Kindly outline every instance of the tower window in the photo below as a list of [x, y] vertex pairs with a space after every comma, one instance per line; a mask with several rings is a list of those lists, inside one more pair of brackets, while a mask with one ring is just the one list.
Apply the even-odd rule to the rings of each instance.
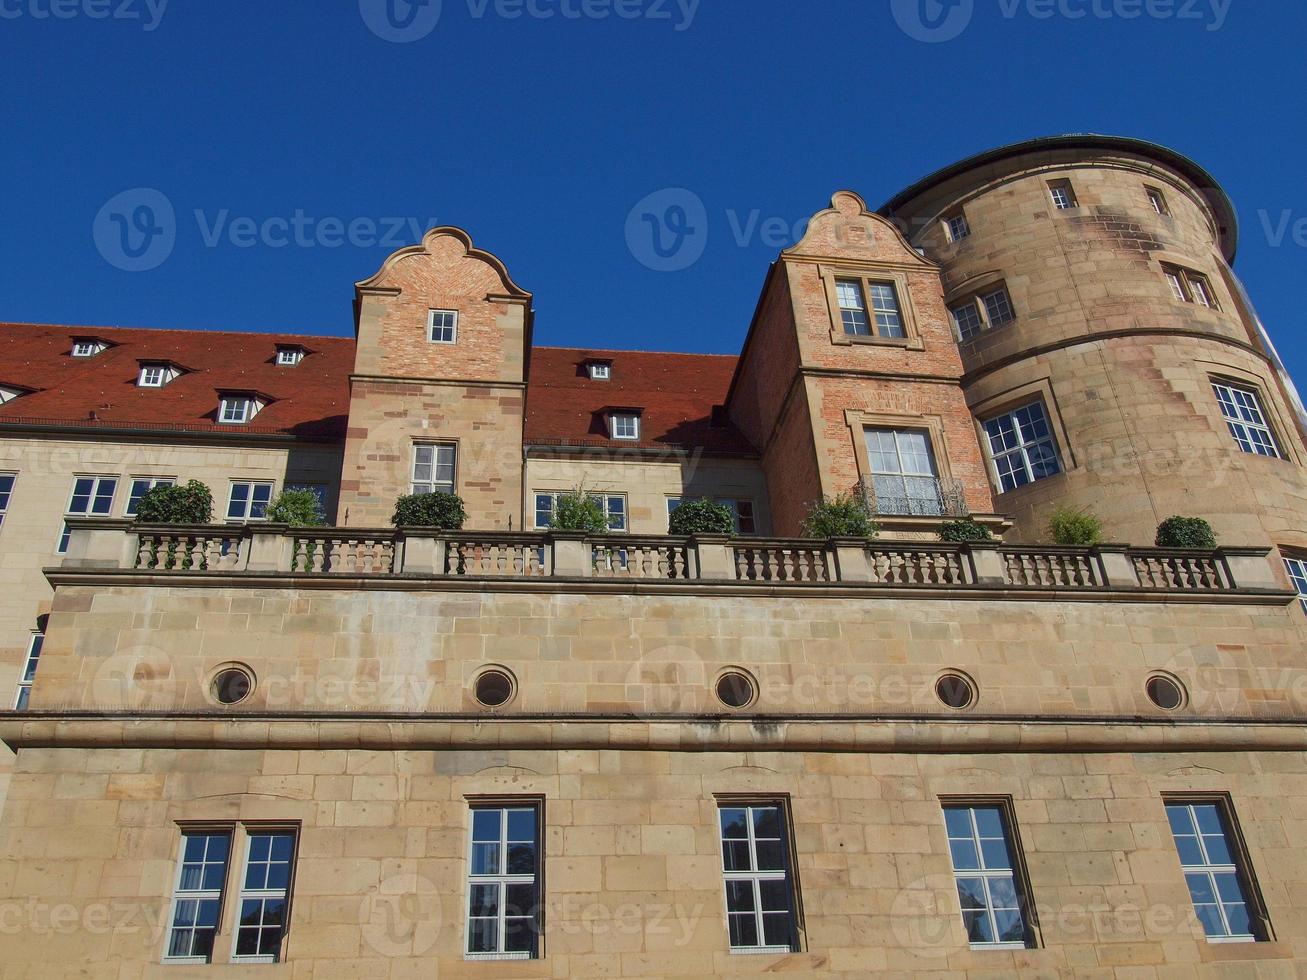
[[1158, 215], [1165, 216], [1170, 216], [1170, 211], [1164, 193], [1159, 189], [1152, 187], [1147, 187], [1146, 192], [1151, 207]]
[[1054, 205], [1057, 210], [1069, 210], [1078, 207], [1078, 202], [1073, 188], [1069, 180], [1058, 180], [1049, 182], [1049, 190]]
[[1284, 561], [1287, 572], [1293, 585], [1299, 596], [1303, 609], [1307, 612], [1307, 559], [1291, 557], [1286, 557]]
[[1057, 475], [1061, 470], [1056, 444], [1043, 403], [1036, 401], [986, 421], [983, 426], [987, 437], [989, 451], [1000, 486], [1000, 492], [1006, 492], [1035, 481]]
[[1273, 431], [1267, 420], [1256, 391], [1229, 383], [1213, 380], [1212, 386], [1229, 430], [1241, 450], [1246, 453], [1277, 458], [1283, 458]]
[[1162, 268], [1174, 298], [1179, 302], [1194, 303], [1216, 310], [1220, 308], [1208, 277], [1196, 271], [1169, 264], [1163, 264]]
[[971, 232], [968, 220], [963, 212], [960, 211], [945, 219], [945, 224], [950, 241], [957, 242], [969, 237]]
[[1016, 321], [1016, 312], [1010, 295], [1005, 285], [1000, 284], [986, 292], [973, 295], [949, 308], [959, 341], [968, 341], [984, 331], [998, 328]]

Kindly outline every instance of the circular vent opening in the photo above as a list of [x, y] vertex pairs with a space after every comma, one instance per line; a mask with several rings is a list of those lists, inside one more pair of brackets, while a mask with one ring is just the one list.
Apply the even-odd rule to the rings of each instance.
[[254, 682], [250, 674], [240, 668], [225, 668], [217, 673], [212, 681], [211, 690], [214, 700], [223, 705], [235, 705], [245, 700], [253, 690]]
[[733, 671], [723, 674], [718, 680], [716, 686], [716, 694], [719, 700], [727, 706], [736, 709], [743, 708], [752, 703], [755, 697], [755, 688], [752, 680], [744, 673]]
[[951, 708], [960, 710], [971, 706], [975, 701], [976, 697], [975, 686], [969, 679], [960, 674], [954, 673], [949, 673], [940, 677], [936, 682], [935, 689], [937, 696], [942, 703]]
[[478, 702], [487, 707], [499, 707], [511, 700], [514, 694], [515, 686], [513, 680], [507, 673], [497, 670], [487, 670], [476, 678], [474, 689], [474, 693]]
[[1146, 691], [1149, 698], [1158, 708], [1170, 711], [1176, 710], [1182, 707], [1185, 702], [1184, 692], [1180, 684], [1171, 678], [1164, 675], [1156, 675], [1147, 680]]

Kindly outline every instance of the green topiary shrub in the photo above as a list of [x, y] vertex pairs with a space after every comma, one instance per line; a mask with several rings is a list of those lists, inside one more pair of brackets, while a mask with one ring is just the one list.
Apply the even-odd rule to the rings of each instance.
[[874, 538], [879, 532], [879, 527], [873, 519], [865, 503], [859, 499], [846, 495], [842, 495], [832, 498], [825, 498], [810, 505], [807, 516], [802, 525], [803, 536], [815, 538]]
[[1190, 548], [1210, 550], [1217, 548], [1216, 536], [1209, 522], [1201, 518], [1172, 516], [1161, 523], [1158, 527], [1155, 542], [1156, 546], [1168, 548]]
[[978, 541], [992, 541], [994, 536], [987, 527], [971, 519], [963, 519], [944, 522], [940, 528], [939, 534], [942, 541], [956, 543]]
[[141, 523], [202, 525], [212, 522], [213, 499], [208, 486], [200, 481], [192, 480], [181, 486], [156, 486], [146, 492], [138, 502], [136, 520]]
[[1094, 546], [1102, 541], [1102, 521], [1090, 512], [1070, 507], [1060, 506], [1054, 511], [1049, 522], [1048, 529], [1056, 544], [1066, 546]]
[[466, 520], [466, 512], [463, 500], [458, 495], [440, 492], [400, 496], [391, 522], [397, 526], [426, 527], [447, 530], [461, 530]]
[[313, 526], [321, 526], [325, 524], [318, 497], [310, 490], [285, 490], [267, 506], [266, 520], [271, 523], [287, 524], [294, 527]]
[[552, 530], [579, 531], [594, 534], [601, 534], [610, 530], [609, 521], [601, 502], [577, 489], [560, 495], [555, 500], [550, 525]]
[[734, 519], [731, 509], [726, 505], [705, 498], [681, 503], [671, 514], [669, 522], [669, 534], [683, 536], [698, 534], [730, 534], [734, 532]]

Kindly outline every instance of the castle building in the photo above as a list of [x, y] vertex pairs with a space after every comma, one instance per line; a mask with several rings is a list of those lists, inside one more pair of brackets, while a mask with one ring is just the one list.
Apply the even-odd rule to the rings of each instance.
[[[1232, 266], [1238, 238], [1234, 208], [1212, 176], [1179, 153], [1139, 140], [1087, 135], [1044, 138], [984, 153], [928, 176], [873, 212], [858, 194], [841, 190], [769, 268], [739, 357], [534, 346], [531, 295], [462, 229], [436, 227], [356, 286], [356, 338], [0, 324], [0, 678], [14, 710], [0, 712], [0, 979], [247, 976], [284, 978], [866, 976], [1300, 977], [1307, 962], [1307, 848], [1307, 414]], [[141, 523], [135, 508], [153, 486], [197, 480], [213, 492], [214, 521], [197, 526]], [[881, 530], [874, 539], [804, 537], [813, 502], [841, 496], [865, 504]], [[397, 499], [434, 490], [458, 494], [468, 515], [459, 532], [392, 524]], [[704, 497], [726, 505], [733, 534], [670, 535], [674, 510]], [[595, 534], [551, 528], [560, 496], [578, 490], [600, 504], [610, 530]], [[1053, 545], [1048, 523], [1063, 508], [1096, 513], [1107, 544]], [[1208, 519], [1217, 548], [1156, 547], [1157, 525], [1175, 515]], [[322, 527], [271, 523], [268, 505], [288, 488], [316, 495]], [[962, 520], [989, 540], [949, 541]]]

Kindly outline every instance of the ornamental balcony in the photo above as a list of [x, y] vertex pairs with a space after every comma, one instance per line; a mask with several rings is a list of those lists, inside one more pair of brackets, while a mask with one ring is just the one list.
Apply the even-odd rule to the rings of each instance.
[[93, 578], [248, 581], [276, 578], [301, 586], [315, 580], [356, 588], [548, 588], [550, 583], [588, 586], [597, 591], [632, 584], [646, 590], [757, 589], [760, 595], [784, 589], [866, 589], [969, 593], [1046, 598], [1063, 593], [1129, 593], [1183, 597], [1258, 596], [1279, 605], [1294, 598], [1278, 584], [1266, 548], [1221, 548], [1213, 551], [1146, 548], [1112, 545], [1083, 548], [1012, 545], [986, 541], [960, 544], [878, 539], [773, 539], [700, 535], [692, 537], [436, 531], [428, 528], [293, 528], [281, 525], [146, 526], [105, 519], [69, 519], [70, 547], [62, 565], [46, 570], [55, 585]]
[[888, 477], [863, 477], [857, 483], [855, 493], [864, 503], [870, 513], [877, 516], [907, 517], [962, 518], [972, 513], [966, 501], [964, 484], [957, 480], [932, 477], [892, 476]]

